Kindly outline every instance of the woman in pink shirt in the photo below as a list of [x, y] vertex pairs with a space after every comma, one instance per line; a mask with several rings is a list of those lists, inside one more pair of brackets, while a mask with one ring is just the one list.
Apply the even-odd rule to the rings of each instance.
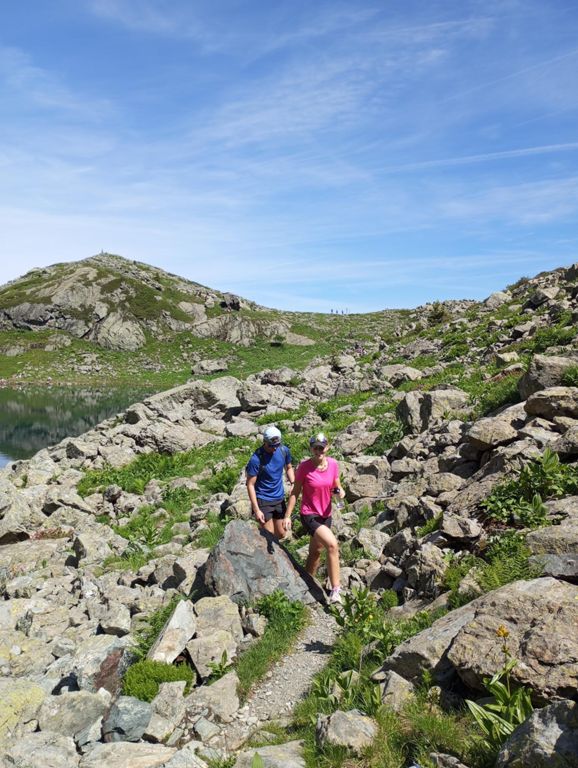
[[338, 542], [331, 529], [331, 509], [332, 493], [343, 499], [345, 494], [339, 479], [339, 466], [336, 460], [328, 456], [328, 439], [322, 432], [310, 438], [311, 458], [300, 463], [295, 473], [295, 482], [288, 502], [286, 516], [290, 518], [301, 491], [303, 495], [301, 505], [301, 522], [311, 536], [309, 551], [305, 570], [314, 577], [320, 563], [320, 556], [323, 549], [327, 550], [327, 567], [331, 588], [329, 603], [340, 603], [340, 572]]

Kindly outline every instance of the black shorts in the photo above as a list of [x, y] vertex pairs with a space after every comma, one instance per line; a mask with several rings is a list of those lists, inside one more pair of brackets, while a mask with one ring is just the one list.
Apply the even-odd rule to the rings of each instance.
[[325, 517], [323, 516], [308, 514], [310, 515], [301, 515], [300, 520], [303, 526], [310, 535], [314, 535], [319, 528], [324, 525], [331, 529], [332, 521], [332, 516]]
[[273, 501], [274, 502], [257, 499], [259, 507], [264, 516], [266, 522], [272, 519], [282, 519], [285, 517], [286, 509], [286, 503], [284, 499]]

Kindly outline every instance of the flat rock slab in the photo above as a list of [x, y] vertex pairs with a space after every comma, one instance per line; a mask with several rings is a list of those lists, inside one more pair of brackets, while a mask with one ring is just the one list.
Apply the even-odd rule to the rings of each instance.
[[175, 754], [176, 749], [154, 744], [121, 742], [115, 743], [99, 744], [92, 750], [81, 758], [79, 768], [161, 768]]
[[24, 678], [18, 679], [0, 678], [0, 744], [5, 744], [12, 735], [17, 734], [20, 727], [24, 726], [36, 718], [39, 709], [47, 694], [44, 689], [34, 682]]
[[292, 741], [280, 745], [260, 747], [253, 749], [245, 750], [239, 754], [233, 768], [252, 768], [253, 761], [255, 754], [259, 755], [263, 762], [264, 768], [305, 768], [306, 764], [302, 754], [302, 741]]
[[76, 768], [79, 763], [79, 755], [77, 754], [75, 742], [72, 738], [51, 732], [46, 731], [28, 734], [15, 744], [5, 754], [9, 760], [3, 764], [20, 768]]

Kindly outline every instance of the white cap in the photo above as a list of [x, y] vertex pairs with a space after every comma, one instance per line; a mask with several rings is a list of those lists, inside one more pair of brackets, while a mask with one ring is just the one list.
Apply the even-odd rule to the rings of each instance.
[[277, 427], [273, 426], [269, 426], [264, 430], [263, 434], [263, 438], [264, 442], [271, 444], [276, 445], [280, 444], [282, 440], [282, 436], [280, 431]]

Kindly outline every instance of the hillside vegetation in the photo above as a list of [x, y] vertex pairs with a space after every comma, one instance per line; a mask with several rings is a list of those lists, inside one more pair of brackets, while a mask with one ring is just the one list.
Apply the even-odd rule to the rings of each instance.
[[[481, 302], [436, 303], [407, 312], [354, 317], [282, 314], [287, 340], [263, 336], [253, 347], [228, 339], [227, 367], [151, 396], [75, 438], [70, 437], [0, 471], [0, 593], [5, 609], [1, 617], [0, 740], [6, 743], [4, 762], [40, 766], [35, 757], [48, 747], [58, 763], [86, 768], [98, 765], [218, 768], [286, 768], [508, 768], [576, 765], [578, 669], [578, 269], [577, 265], [521, 280]], [[339, 543], [344, 605], [326, 613], [323, 568], [317, 585], [304, 580], [298, 567], [307, 555], [308, 537], [296, 517], [291, 537], [281, 543], [263, 536], [253, 521], [242, 470], [268, 424], [278, 425], [296, 463], [309, 455], [308, 435], [321, 430], [329, 435], [331, 454], [339, 460], [346, 507], [334, 513], [334, 530]], [[228, 307], [222, 316], [253, 318], [270, 310]], [[333, 348], [302, 343], [324, 329]], [[325, 668], [313, 675], [307, 657], [328, 657]], [[147, 354], [145, 348], [113, 351], [121, 360]], [[291, 657], [298, 632], [310, 639]], [[263, 689], [269, 674], [280, 690]]]

